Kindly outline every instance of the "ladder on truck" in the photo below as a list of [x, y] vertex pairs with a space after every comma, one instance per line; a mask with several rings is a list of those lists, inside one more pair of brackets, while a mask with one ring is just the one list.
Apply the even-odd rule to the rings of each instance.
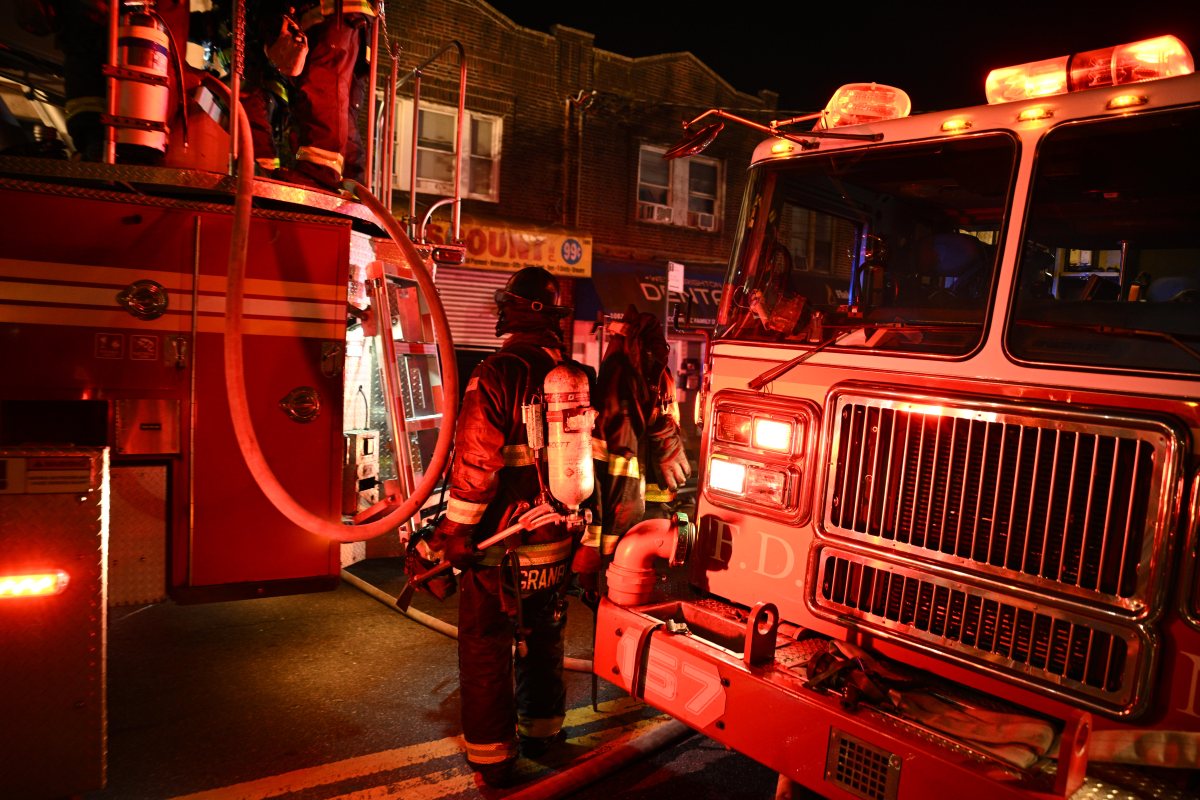
[[[346, 478], [358, 483], [342, 494], [353, 507], [342, 510], [358, 524], [384, 515], [396, 499], [410, 496], [426, 471], [443, 417], [444, 402], [459, 402], [443, 395], [439, 357], [428, 303], [412, 271], [420, 267], [408, 263], [398, 244], [387, 240], [373, 240], [362, 282], [370, 309], [368, 331], [373, 348], [371, 374], [378, 376], [378, 398], [365, 390], [366, 382], [348, 375], [345, 396], [347, 421], [353, 419], [354, 407], [366, 395], [365, 409], [383, 408], [385, 420], [371, 420], [368, 428], [346, 430]], [[391, 211], [396, 156], [393, 150], [398, 89], [411, 82], [413, 131], [409, 164], [410, 186], [407, 231], [431, 278], [439, 264], [459, 266], [465, 262], [465, 248], [459, 240], [461, 203], [461, 149], [466, 83], [465, 53], [461, 43], [452, 40], [403, 76], [398, 75], [398, 49], [388, 43], [393, 68], [372, 119], [371, 131], [379, 130], [382, 147], [370, 147], [371, 184], [379, 187], [385, 207]], [[458, 56], [459, 111], [457, 122], [453, 195], [431, 203], [421, 222], [417, 222], [416, 175], [421, 79], [427, 67], [450, 52]], [[435, 491], [399, 532], [402, 541], [407, 539], [441, 510], [443, 492]], [[424, 236], [434, 211], [448, 205], [451, 216], [449, 243], [432, 243]], [[390, 447], [380, 449], [376, 432], [383, 426], [388, 432]], [[390, 471], [395, 478], [379, 478]]]
[[[348, 335], [345, 407], [346, 479], [357, 484], [342, 494], [352, 506], [342, 509], [357, 525], [382, 516], [401, 499], [411, 495], [423, 477], [433, 453], [446, 402], [457, 402], [457, 398], [445, 398], [442, 391], [441, 369], [429, 304], [398, 247], [386, 240], [371, 240], [374, 258], [365, 267], [362, 297], [369, 305], [358, 335]], [[403, 540], [423, 525], [437, 508], [436, 492], [413, 517], [403, 523], [400, 535]], [[427, 258], [425, 268], [432, 273], [433, 263]]]

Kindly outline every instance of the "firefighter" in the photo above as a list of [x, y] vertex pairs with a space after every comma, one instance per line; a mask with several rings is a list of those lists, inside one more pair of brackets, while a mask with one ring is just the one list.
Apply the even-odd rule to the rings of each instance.
[[253, 17], [247, 44], [245, 63], [245, 81], [241, 86], [240, 97], [250, 125], [256, 165], [261, 174], [272, 176], [291, 161], [289, 130], [290, 95], [295, 92], [295, 80], [302, 70], [307, 56], [308, 43], [295, 18], [293, 5], [275, 0], [261, 0], [248, 5], [248, 11]]
[[[573, 550], [590, 532], [586, 529], [573, 532], [564, 524], [548, 524], [515, 535], [481, 553], [474, 544], [511, 525], [524, 510], [537, 506], [547, 493], [535, 449], [531, 448], [522, 410], [540, 395], [547, 374], [566, 359], [559, 326], [568, 309], [558, 306], [559, 283], [548, 271], [533, 266], [516, 272], [495, 296], [498, 312], [496, 335], [506, 337], [500, 350], [484, 359], [473, 371], [465, 387], [457, 423], [448, 504], [428, 544], [459, 570], [458, 650], [462, 724], [468, 762], [488, 786], [510, 786], [519, 753], [535, 759], [560, 739], [566, 700], [563, 672], [566, 596]], [[599, 530], [591, 527], [591, 550], [598, 542]], [[514, 670], [514, 634], [518, 651]]]
[[668, 365], [669, 348], [660, 319], [631, 305], [621, 320], [607, 323], [609, 340], [599, 373], [596, 404], [599, 413], [596, 425], [597, 436], [605, 445], [598, 461], [596, 478], [603, 500], [601, 553], [605, 560], [613, 555], [620, 537], [645, 517], [661, 516], [665, 504], [673, 503], [692, 472], [682, 439], [673, 382]]
[[342, 189], [344, 179], [361, 180], [364, 174], [362, 136], [358, 122], [365, 96], [371, 56], [368, 43], [369, 22], [376, 16], [373, 0], [322, 0], [307, 7], [300, 6], [299, 25], [308, 38], [307, 60], [297, 80], [291, 103], [291, 115], [296, 148], [294, 166], [280, 171], [280, 177], [287, 181], [336, 192]]

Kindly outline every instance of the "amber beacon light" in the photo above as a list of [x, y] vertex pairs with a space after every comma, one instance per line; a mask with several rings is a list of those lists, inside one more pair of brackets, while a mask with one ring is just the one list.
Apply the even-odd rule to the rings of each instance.
[[60, 594], [64, 591], [69, 581], [69, 577], [67, 573], [61, 570], [32, 573], [0, 575], [0, 600], [18, 598], [49, 596]]

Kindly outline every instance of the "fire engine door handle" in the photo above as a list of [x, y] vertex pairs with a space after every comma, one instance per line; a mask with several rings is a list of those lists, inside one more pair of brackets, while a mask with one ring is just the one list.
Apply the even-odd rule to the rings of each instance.
[[125, 287], [117, 296], [117, 301], [126, 311], [139, 320], [153, 320], [159, 318], [166, 312], [168, 305], [168, 295], [166, 289], [160, 284], [152, 280], [138, 280]]
[[183, 369], [187, 366], [188, 341], [184, 336], [176, 336], [171, 339], [174, 355], [174, 364], [177, 369]]

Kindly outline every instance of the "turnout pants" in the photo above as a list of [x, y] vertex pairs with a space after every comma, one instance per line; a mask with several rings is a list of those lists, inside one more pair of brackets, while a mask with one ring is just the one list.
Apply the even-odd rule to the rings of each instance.
[[462, 723], [469, 761], [480, 766], [518, 757], [518, 730], [525, 735], [539, 737], [555, 735], [561, 728], [565, 714], [566, 696], [563, 676], [565, 611], [555, 615], [560, 595], [557, 586], [535, 590], [520, 600], [528, 650], [526, 657], [513, 657], [514, 633], [513, 621], [503, 607], [500, 593], [501, 567], [481, 567], [468, 570], [460, 576], [458, 643]]

